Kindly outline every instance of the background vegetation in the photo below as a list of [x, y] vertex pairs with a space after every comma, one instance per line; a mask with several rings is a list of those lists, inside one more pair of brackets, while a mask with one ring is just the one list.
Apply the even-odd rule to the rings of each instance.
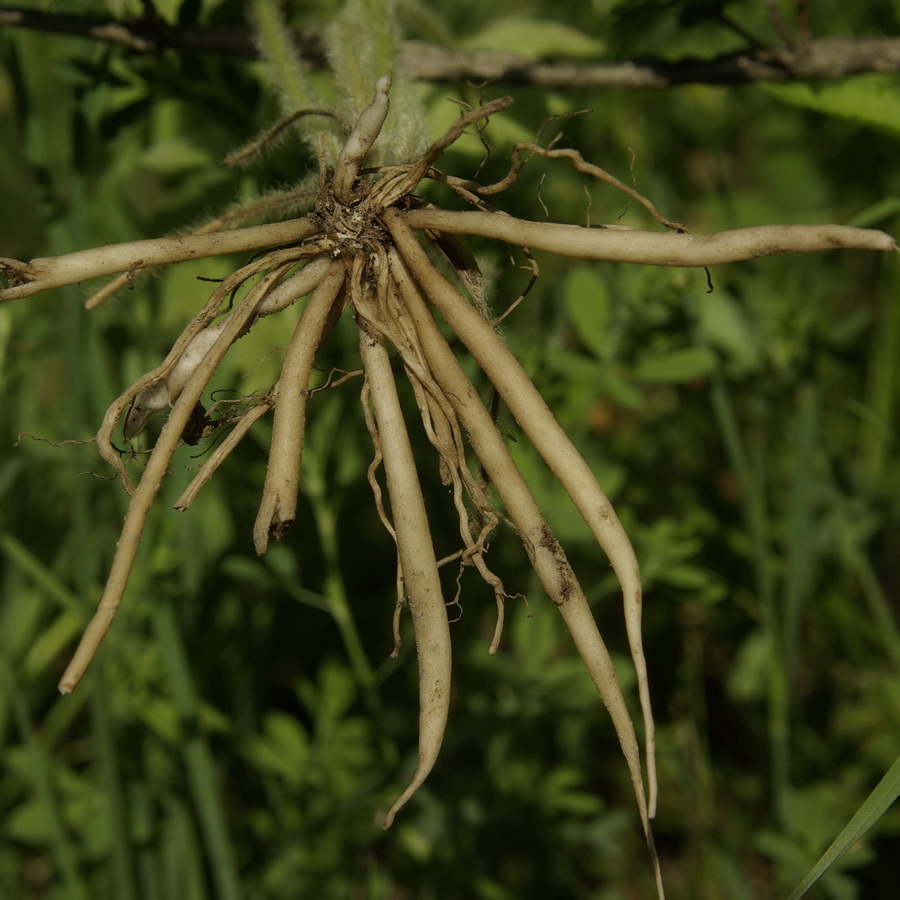
[[[229, 272], [228, 259], [176, 266], [88, 314], [76, 287], [0, 308], [0, 831], [0, 898], [300, 898], [633, 898], [653, 894], [626, 773], [610, 725], [554, 611], [534, 584], [513, 535], [496, 537], [492, 566], [529, 601], [511, 601], [501, 652], [487, 656], [494, 602], [477, 578], [466, 579], [455, 637], [456, 688], [448, 735], [435, 773], [387, 834], [378, 820], [415, 765], [417, 697], [412, 640], [390, 661], [394, 558], [364, 482], [370, 451], [353, 380], [311, 402], [302, 522], [261, 560], [249, 537], [265, 467], [266, 428], [239, 450], [188, 513], [156, 508], [123, 609], [85, 685], [61, 699], [54, 685], [102, 587], [126, 503], [88, 443], [59, 447], [43, 441], [90, 440], [108, 403], [135, 377], [156, 364], [209, 289], [199, 281]], [[897, 259], [839, 253], [736, 264], [713, 271], [713, 293], [700, 272], [540, 259], [542, 277], [506, 324], [506, 337], [612, 496], [636, 546], [646, 582], [646, 646], [660, 730], [661, 805], [655, 829], [671, 898], [780, 898], [792, 889], [896, 758], [900, 728], [898, 365], [900, 353]], [[0, 253], [23, 259], [173, 231], [308, 170], [307, 150], [287, 144], [249, 174], [226, 170], [218, 161], [279, 115], [258, 63], [168, 52], [151, 57], [84, 39], [0, 31]], [[489, 173], [504, 173], [512, 142], [532, 139], [548, 117], [591, 107], [592, 113], [547, 123], [544, 130], [626, 180], [694, 232], [777, 222], [839, 222], [900, 232], [899, 93], [895, 76], [862, 75], [833, 86], [689, 86], [657, 91], [560, 92], [488, 84], [485, 97], [512, 92], [517, 104], [488, 126]], [[605, 58], [712, 56], [745, 43], [692, 2], [446, 1], [399, 4], [406, 35], [462, 49], [510, 49], [533, 55]], [[589, 533], [507, 420], [511, 446], [567, 548], [627, 681], [629, 670], [617, 588]], [[610, 189], [584, 185], [564, 164], [535, 160], [497, 205], [522, 217], [646, 225], [643, 214]], [[900, 814], [894, 809], [816, 890], [834, 900], [891, 896], [900, 846]], [[855, 36], [898, 31], [900, 3], [811, 3], [813, 34]], [[239, 343], [219, 382], [222, 391], [266, 384], [277, 370], [269, 349], [288, 340], [276, 320]], [[500, 310], [528, 280], [500, 247], [478, 247]], [[447, 96], [477, 104], [482, 92], [466, 84], [420, 86], [434, 135], [458, 112]], [[155, 4], [167, 21], [234, 22], [242, 5], [231, 0]], [[456, 549], [455, 518], [435, 476], [429, 500], [439, 548]], [[334, 14], [337, 0], [284, 4], [299, 27], [318, 29]], [[727, 11], [762, 40], [776, 40], [762, 4], [737, 1]], [[485, 155], [474, 136], [455, 145], [443, 169], [467, 176]], [[353, 329], [345, 322], [328, 345], [332, 365], [356, 369]], [[65, 11], [140, 15], [137, 0], [74, 1]], [[186, 448], [166, 490], [170, 508], [201, 448]], [[422, 472], [437, 468], [422, 440]]]

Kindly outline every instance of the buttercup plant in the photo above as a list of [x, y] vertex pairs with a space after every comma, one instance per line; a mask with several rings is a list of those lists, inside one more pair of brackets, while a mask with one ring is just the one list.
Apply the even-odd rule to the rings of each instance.
[[[185, 510], [253, 425], [270, 411], [274, 414], [268, 467], [252, 538], [260, 555], [295, 523], [311, 376], [318, 351], [343, 313], [355, 317], [363, 377], [361, 399], [375, 454], [368, 473], [378, 511], [397, 546], [398, 603], [409, 606], [419, 664], [419, 763], [412, 779], [385, 816], [386, 829], [433, 769], [447, 725], [451, 680], [451, 632], [419, 479], [398, 395], [391, 353], [396, 351], [415, 396], [425, 433], [439, 455], [441, 478], [451, 489], [460, 532], [459, 565], [476, 568], [495, 593], [499, 619], [491, 650], [498, 648], [507, 592], [487, 561], [489, 535], [503, 521], [516, 531], [542, 587], [556, 605], [612, 720], [629, 772], [661, 897], [663, 889], [650, 826], [657, 804], [653, 716], [641, 635], [642, 592], [637, 557], [615, 511], [581, 455], [498, 333], [464, 237], [472, 234], [525, 248], [585, 259], [673, 266], [710, 266], [772, 254], [836, 249], [896, 251], [894, 239], [883, 232], [830, 225], [765, 226], [699, 236], [660, 215], [651, 202], [572, 150], [517, 143], [508, 176], [492, 185], [446, 173], [436, 167], [442, 155], [466, 130], [480, 126], [513, 102], [505, 97], [463, 112], [446, 133], [417, 153], [416, 125], [402, 141], [396, 136], [411, 120], [411, 87], [389, 68], [393, 36], [389, 28], [362, 50], [350, 38], [359, 15], [390, 23], [389, 11], [361, 1], [350, 3], [330, 34], [337, 83], [352, 99], [342, 111], [313, 95], [270, 3], [256, 6], [260, 41], [283, 95], [287, 120], [234, 157], [241, 162], [299, 124], [314, 138], [319, 167], [314, 180], [225, 215], [196, 234], [116, 245], [33, 261], [0, 260], [7, 283], [0, 300], [13, 300], [111, 273], [132, 280], [142, 269], [221, 254], [252, 251], [254, 258], [217, 285], [160, 365], [135, 381], [110, 405], [97, 435], [98, 448], [132, 498], [100, 605], [59, 684], [64, 694], [77, 687], [111, 624], [125, 591], [147, 517], [176, 450], [196, 428], [198, 404], [231, 346], [262, 319], [307, 298], [284, 359], [279, 379], [228, 420], [234, 426], [207, 458], [176, 505]], [[645, 774], [636, 733], [612, 662], [573, 568], [509, 452], [491, 414], [437, 324], [436, 313], [472, 356], [583, 517], [619, 580], [643, 721]], [[666, 230], [655, 232], [519, 220], [496, 209], [484, 199], [513, 186], [525, 155], [566, 161], [583, 174], [612, 184], [645, 206]], [[154, 413], [169, 411], [138, 483], [132, 481], [113, 441], [118, 427], [130, 442]], [[437, 208], [415, 195], [424, 179], [445, 184], [472, 207], [467, 212]], [[314, 208], [303, 217], [223, 231], [253, 218], [291, 209], [311, 198]], [[475, 469], [483, 470], [500, 503], [495, 507]], [[389, 503], [384, 502], [376, 471], [383, 465]], [[397, 92], [405, 93], [400, 116], [389, 114]], [[432, 259], [441, 255], [455, 278], [445, 276]], [[386, 143], [402, 155], [389, 161], [379, 147]], [[375, 84], [367, 104], [351, 101]], [[201, 433], [216, 426], [207, 416], [199, 424]]]

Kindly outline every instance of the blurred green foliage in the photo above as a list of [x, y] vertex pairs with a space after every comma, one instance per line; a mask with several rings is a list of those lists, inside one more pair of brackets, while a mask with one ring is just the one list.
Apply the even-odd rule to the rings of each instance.
[[[468, 574], [454, 631], [456, 676], [450, 727], [436, 771], [388, 834], [378, 818], [415, 767], [416, 669], [408, 630], [399, 660], [390, 660], [394, 562], [364, 479], [370, 452], [353, 381], [312, 398], [301, 517], [286, 541], [257, 560], [249, 537], [266, 461], [266, 425], [238, 451], [187, 514], [171, 511], [198, 449], [185, 448], [150, 522], [124, 606], [83, 688], [61, 700], [54, 684], [99, 595], [126, 502], [99, 462], [89, 441], [113, 397], [161, 358], [209, 289], [195, 279], [223, 276], [235, 261], [210, 260], [166, 270], [87, 315], [79, 287], [0, 307], [0, 830], [0, 898], [354, 899], [649, 898], [653, 886], [613, 731], [555, 613], [535, 585], [514, 535], [496, 535], [492, 567], [529, 601], [511, 600], [501, 652], [487, 656], [494, 613], [491, 592]], [[712, 294], [702, 273], [539, 258], [542, 277], [504, 326], [507, 339], [616, 502], [640, 557], [646, 585], [645, 638], [660, 732], [661, 807], [655, 828], [670, 898], [773, 898], [789, 894], [896, 757], [900, 734], [900, 519], [898, 266], [895, 257], [835, 253], [736, 264], [712, 271]], [[225, 170], [217, 161], [277, 117], [277, 102], [261, 82], [262, 67], [207, 56], [143, 55], [81, 39], [4, 30], [0, 35], [0, 254], [24, 259], [171, 231], [201, 221], [229, 203], [302, 176], [312, 164], [303, 147], [281, 147], [249, 174]], [[542, 141], [563, 129], [564, 142], [628, 181], [693, 231], [792, 221], [864, 224], [900, 234], [896, 77], [862, 76], [833, 86], [687, 87], [650, 93], [514, 90], [515, 107], [489, 124], [483, 181], [505, 171], [512, 142], [532, 138], [548, 117], [590, 107], [593, 113], [547, 122]], [[538, 55], [709, 55], [740, 47], [742, 39], [691, 3], [555, 0], [417, 3], [399, 4], [408, 36], [473, 49], [499, 48], [514, 33], [516, 49]], [[623, 624], [614, 579], [564, 494], [506, 419], [512, 450], [571, 556], [630, 689]], [[525, 218], [647, 225], [643, 212], [606, 186], [586, 184], [563, 163], [534, 160], [497, 205]], [[823, 898], [888, 897], [895, 888], [900, 816], [895, 809], [816, 889]], [[289, 332], [277, 317], [239, 344], [216, 381], [218, 389], [247, 391], [271, 381]], [[900, 6], [830, 1], [809, 5], [813, 34], [863, 35], [900, 27]], [[477, 246], [499, 311], [528, 280], [500, 247]], [[467, 85], [420, 86], [434, 134], [458, 114], [448, 95], [476, 104], [483, 92]], [[240, 2], [156, 2], [162, 16], [212, 23], [235, 20]], [[456, 550], [455, 517], [436, 476], [426, 488], [439, 554]], [[322, 367], [356, 368], [353, 328], [345, 321], [323, 352]], [[481, 142], [467, 135], [446, 155], [443, 171], [471, 175], [485, 156]], [[763, 4], [735, 0], [727, 12], [761, 40], [775, 40]], [[319, 28], [334, 15], [336, 0], [287, 5], [303, 27]], [[139, 15], [137, 0], [81, 1], [65, 11]], [[421, 472], [434, 477], [438, 469], [422, 437]], [[439, 188], [427, 189], [434, 202], [458, 203]]]

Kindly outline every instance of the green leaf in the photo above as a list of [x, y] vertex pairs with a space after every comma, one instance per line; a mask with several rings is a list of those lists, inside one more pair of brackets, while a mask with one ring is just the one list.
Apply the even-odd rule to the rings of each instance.
[[889, 770], [831, 845], [794, 891], [789, 895], [788, 900], [798, 900], [806, 894], [814, 884], [858, 842], [884, 814], [900, 794], [900, 757], [898, 757]]
[[304, 779], [304, 768], [310, 755], [309, 739], [305, 731], [293, 717], [281, 712], [270, 712], [265, 717], [262, 734], [254, 735], [245, 744], [245, 754], [260, 771], [272, 773], [284, 778], [289, 784], [298, 784]]
[[633, 373], [636, 380], [662, 384], [687, 382], [709, 375], [715, 368], [718, 362], [712, 351], [704, 347], [690, 347], [647, 358], [639, 362]]
[[734, 299], [724, 292], [717, 292], [712, 294], [702, 294], [698, 299], [698, 314], [701, 328], [708, 341], [726, 354], [730, 362], [742, 371], [752, 371], [760, 366], [761, 350], [757, 335], [752, 324], [743, 310]]
[[760, 85], [760, 87], [784, 102], [830, 115], [852, 120], [888, 133], [896, 137], [900, 136], [900, 87], [895, 76], [877, 73], [860, 75], [854, 78], [837, 82], [812, 84], [801, 83]]
[[537, 57], [591, 58], [599, 56], [604, 48], [604, 43], [587, 36], [582, 32], [562, 23], [510, 15], [495, 20], [462, 44], [463, 49], [471, 52], [478, 51], [509, 52], [512, 47], [518, 55]]
[[171, 137], [156, 142], [145, 151], [141, 158], [142, 165], [148, 170], [165, 175], [171, 175], [211, 166], [215, 161], [213, 156], [206, 150], [197, 146], [188, 140], [181, 138]]
[[892, 195], [875, 202], [860, 212], [850, 220], [844, 223], [850, 227], [867, 228], [875, 227], [900, 213], [900, 196]]
[[610, 323], [611, 303], [607, 286], [592, 266], [578, 266], [569, 273], [565, 281], [564, 296], [570, 320], [578, 336], [585, 345], [601, 359], [608, 359], [610, 355], [609, 327]]
[[29, 845], [36, 846], [50, 844], [53, 836], [53, 823], [50, 811], [45, 804], [38, 799], [31, 799], [22, 803], [9, 813], [6, 817], [4, 830], [9, 838]]

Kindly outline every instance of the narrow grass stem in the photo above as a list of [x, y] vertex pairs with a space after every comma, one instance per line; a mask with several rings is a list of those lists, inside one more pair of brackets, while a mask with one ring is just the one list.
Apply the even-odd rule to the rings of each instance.
[[213, 755], [199, 721], [199, 705], [184, 645], [171, 599], [165, 598], [154, 609], [154, 622], [171, 686], [171, 694], [184, 733], [179, 745], [183, 756], [194, 807], [208, 856], [212, 878], [216, 888], [216, 896], [224, 900], [241, 900], [243, 893], [237, 868], [235, 850], [230, 836], [222, 789]]
[[[304, 462], [304, 492], [310, 504], [318, 535], [326, 574], [323, 589], [326, 607], [337, 627], [349, 661], [373, 720], [380, 723], [382, 710], [377, 691], [377, 678], [364, 647], [354, 616], [343, 573], [345, 569], [339, 547], [337, 504], [333, 491], [325, 481], [325, 459], [312, 452]], [[392, 756], [387, 743], [382, 741], [382, 751], [386, 759]]]
[[51, 771], [51, 762], [46, 749], [41, 743], [32, 725], [33, 712], [29, 709], [28, 700], [20, 686], [12, 665], [14, 656], [4, 644], [0, 644], [0, 694], [5, 694], [13, 712], [22, 745], [28, 750], [26, 757], [28, 768], [26, 774], [31, 783], [31, 788], [40, 805], [40, 811], [47, 825], [49, 852], [54, 864], [57, 868], [65, 895], [72, 900], [90, 900], [92, 894], [81, 870], [77, 844], [69, 834], [64, 817], [63, 807]]

